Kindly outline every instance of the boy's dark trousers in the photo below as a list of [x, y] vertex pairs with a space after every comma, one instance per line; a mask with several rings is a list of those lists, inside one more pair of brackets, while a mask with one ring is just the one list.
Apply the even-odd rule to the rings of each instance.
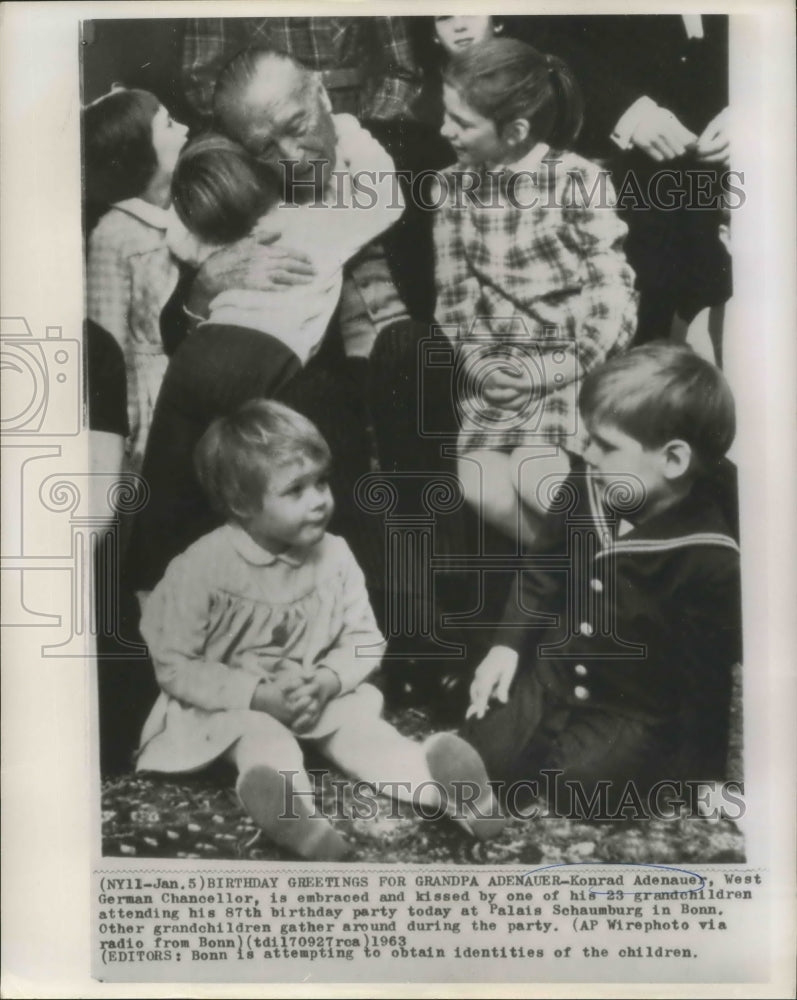
[[494, 701], [482, 719], [471, 718], [462, 726], [461, 735], [478, 750], [492, 779], [507, 783], [499, 792], [513, 805], [521, 809], [537, 794], [544, 795], [552, 779], [542, 772], [561, 772], [555, 777], [562, 794], [557, 794], [557, 805], [567, 814], [573, 803], [573, 794], [564, 792], [564, 783], [576, 783], [589, 801], [600, 782], [608, 783], [603, 804], [613, 813], [623, 800], [629, 782], [633, 782], [644, 804], [646, 793], [657, 781], [669, 777], [667, 763], [672, 757], [672, 727], [666, 720], [640, 715], [625, 715], [603, 708], [577, 704], [545, 684], [534, 666], [521, 664], [505, 705]]

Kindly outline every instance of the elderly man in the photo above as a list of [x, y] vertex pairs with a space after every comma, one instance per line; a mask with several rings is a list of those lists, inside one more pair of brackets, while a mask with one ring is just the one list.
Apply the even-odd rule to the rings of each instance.
[[[367, 170], [373, 166], [367, 150], [374, 140], [344, 115], [334, 115], [321, 78], [282, 53], [261, 49], [245, 49], [226, 66], [217, 83], [214, 104], [215, 126], [285, 178], [285, 199], [298, 202], [314, 200], [340, 210], [340, 195], [334, 184], [334, 171]], [[338, 321], [347, 355], [368, 356], [380, 331], [409, 317], [394, 281], [381, 244], [373, 241], [346, 268]], [[302, 246], [293, 259], [276, 247], [274, 255], [253, 256], [251, 246], [245, 244], [236, 251], [227, 252], [211, 266], [211, 277], [219, 290], [241, 280], [242, 259], [257, 260], [256, 268], [244, 276], [248, 286], [271, 282], [298, 283], [301, 279]], [[384, 178], [375, 195], [381, 199], [398, 199], [393, 178]]]
[[[339, 308], [340, 324], [348, 355], [360, 355], [359, 364], [343, 356], [334, 328], [322, 333], [335, 308], [343, 248], [361, 246], [401, 214], [402, 198], [393, 188], [392, 160], [351, 115], [334, 116], [319, 78], [283, 55], [255, 49], [239, 54], [219, 80], [216, 103], [217, 126], [271, 165], [290, 160], [291, 194], [320, 205], [299, 210], [278, 204], [268, 218], [286, 230], [272, 246], [259, 246], [253, 237], [213, 253], [201, 268], [200, 281], [220, 291], [309, 283], [305, 297], [285, 294], [287, 313], [290, 300], [298, 318], [303, 300], [312, 306], [305, 327], [321, 315], [320, 342], [308, 358], [295, 348], [295, 337], [303, 331], [300, 318], [284, 335], [277, 322], [278, 303], [243, 322], [239, 314], [222, 320], [212, 309], [195, 333], [185, 339], [171, 358], [156, 408], [143, 468], [151, 494], [148, 506], [136, 516], [131, 556], [136, 589], [146, 591], [157, 583], [171, 558], [217, 523], [202, 494], [191, 463], [192, 450], [211, 420], [256, 396], [278, 398], [311, 417], [327, 439], [335, 459], [332, 484], [337, 504], [335, 531], [347, 538], [373, 585], [384, 585], [381, 531], [374, 518], [365, 517], [354, 502], [354, 482], [371, 467], [364, 396], [371, 362], [366, 359], [381, 331], [402, 341], [413, 335], [376, 242], [360, 251]], [[384, 177], [374, 190], [379, 200], [374, 210], [338, 205], [339, 190], [352, 194], [355, 173], [369, 168]], [[390, 379], [390, 364], [379, 363], [384, 383]], [[332, 280], [331, 261], [337, 253], [338, 283]], [[330, 233], [340, 232], [332, 253]], [[292, 238], [305, 245], [290, 250]], [[316, 264], [318, 275], [306, 274]]]
[[[220, 74], [213, 102], [216, 125], [261, 160], [284, 173], [287, 197], [298, 201], [314, 199], [336, 203], [335, 171], [351, 170], [359, 153], [356, 142], [347, 145], [342, 128], [346, 116], [334, 115], [321, 80], [285, 55], [252, 48], [239, 54]], [[418, 410], [417, 340], [429, 334], [428, 316], [414, 314], [410, 322], [379, 242], [372, 242], [350, 263], [341, 298], [339, 321], [346, 353], [369, 356], [373, 421], [383, 468], [420, 469], [431, 472], [439, 467], [437, 446], [415, 434]], [[428, 421], [438, 429], [454, 431], [454, 419], [446, 371], [428, 371], [424, 383], [428, 393], [423, 405]], [[374, 193], [383, 199], [399, 197], [395, 178], [390, 178]], [[421, 257], [421, 248], [415, 245], [415, 253]]]
[[[284, 176], [286, 198], [336, 203], [335, 173], [375, 165], [358, 161], [364, 143], [346, 140], [345, 115], [335, 115], [320, 78], [285, 55], [261, 49], [248, 49], [238, 54], [223, 71], [217, 83], [214, 100], [214, 116], [217, 127]], [[385, 470], [420, 470], [432, 474], [441, 467], [438, 442], [417, 434], [419, 406], [418, 340], [429, 335], [430, 312], [405, 309], [382, 247], [414, 210], [409, 197], [403, 217], [351, 261], [344, 277], [338, 320], [346, 354], [369, 357], [371, 420], [375, 430], [381, 467]], [[433, 369], [425, 372], [423, 409], [430, 427], [455, 435], [455, 421], [447, 370]], [[426, 272], [423, 276], [433, 287], [433, 258], [424, 258], [421, 240], [415, 239], [411, 250]], [[401, 198], [395, 177], [384, 179], [374, 192], [380, 200]], [[414, 208], [427, 222], [430, 213]]]

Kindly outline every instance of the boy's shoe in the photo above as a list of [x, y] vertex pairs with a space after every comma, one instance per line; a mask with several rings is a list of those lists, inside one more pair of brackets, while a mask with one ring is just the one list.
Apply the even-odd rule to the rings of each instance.
[[452, 733], [439, 733], [429, 737], [425, 744], [425, 755], [432, 778], [441, 786], [447, 798], [447, 813], [478, 840], [485, 841], [500, 835], [506, 824], [506, 818], [501, 814], [497, 800], [489, 786], [486, 768], [478, 752], [462, 738]]
[[245, 809], [255, 820], [269, 839], [303, 858], [322, 861], [336, 861], [344, 859], [351, 851], [349, 844], [334, 829], [326, 818], [312, 815], [303, 798], [297, 802], [295, 797], [291, 816], [285, 816], [287, 798], [284, 777], [271, 767], [263, 765], [252, 768], [239, 778], [237, 785], [238, 795]]

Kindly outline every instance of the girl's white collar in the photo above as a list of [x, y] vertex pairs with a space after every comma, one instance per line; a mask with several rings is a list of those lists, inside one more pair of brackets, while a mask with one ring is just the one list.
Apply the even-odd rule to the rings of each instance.
[[531, 149], [519, 160], [515, 162], [506, 164], [505, 169], [513, 173], [524, 171], [532, 171], [538, 166], [549, 151], [550, 147], [547, 143], [539, 142]]
[[167, 230], [169, 223], [169, 213], [166, 209], [146, 201], [138, 196], [117, 202], [113, 206], [135, 217], [146, 224], [158, 229]]

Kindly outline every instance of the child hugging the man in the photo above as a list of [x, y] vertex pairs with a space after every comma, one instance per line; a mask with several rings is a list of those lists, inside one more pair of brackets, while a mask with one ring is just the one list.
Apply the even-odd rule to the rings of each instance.
[[476, 671], [463, 735], [478, 749], [492, 778], [529, 786], [547, 768], [591, 794], [602, 784], [615, 804], [631, 782], [643, 796], [662, 783], [725, 778], [732, 669], [741, 656], [739, 551], [727, 512], [717, 488], [735, 432], [734, 399], [720, 370], [687, 348], [654, 342], [612, 359], [585, 377], [579, 403], [590, 439], [583, 462], [573, 467], [550, 514], [545, 552], [538, 551], [519, 577], [491, 650]]

